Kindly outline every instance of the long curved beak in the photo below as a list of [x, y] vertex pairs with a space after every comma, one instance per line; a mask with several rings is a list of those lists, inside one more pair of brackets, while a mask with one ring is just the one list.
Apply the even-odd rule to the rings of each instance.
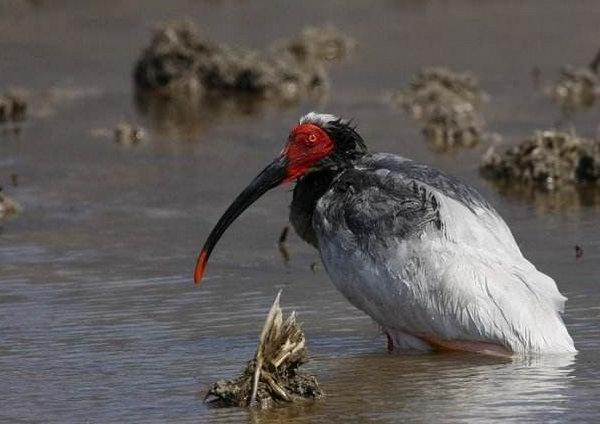
[[215, 226], [212, 230], [199, 255], [194, 272], [194, 280], [195, 284], [200, 284], [210, 255], [213, 249], [225, 231], [238, 216], [266, 192], [271, 189], [279, 185], [285, 180], [287, 168], [287, 160], [283, 154], [282, 156], [276, 159], [254, 178], [252, 182], [241, 192], [221, 217]]

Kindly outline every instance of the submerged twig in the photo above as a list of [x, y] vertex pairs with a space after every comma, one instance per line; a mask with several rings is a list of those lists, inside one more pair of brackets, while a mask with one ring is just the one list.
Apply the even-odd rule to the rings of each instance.
[[278, 248], [284, 262], [285, 263], [289, 262], [290, 258], [290, 254], [286, 244], [287, 237], [289, 232], [289, 226], [286, 225], [282, 230], [279, 237], [278, 244]]

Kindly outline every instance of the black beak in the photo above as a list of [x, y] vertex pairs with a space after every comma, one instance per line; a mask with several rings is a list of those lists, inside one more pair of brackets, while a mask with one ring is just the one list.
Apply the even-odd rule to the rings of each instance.
[[211, 232], [202, 249], [198, 257], [194, 273], [194, 281], [197, 285], [201, 282], [208, 259], [213, 249], [225, 231], [238, 216], [266, 192], [282, 183], [286, 177], [287, 163], [285, 156], [281, 156], [268, 165], [261, 173], [257, 175], [249, 185], [242, 191], [228, 208], [219, 220]]

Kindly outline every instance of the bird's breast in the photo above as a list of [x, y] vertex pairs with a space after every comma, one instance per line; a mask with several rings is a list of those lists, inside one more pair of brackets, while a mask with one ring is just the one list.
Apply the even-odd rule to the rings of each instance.
[[318, 201], [327, 191], [338, 172], [333, 170], [322, 170], [310, 173], [297, 182], [293, 192], [293, 198], [290, 207], [290, 222], [298, 235], [306, 242], [318, 248], [318, 241], [313, 224], [313, 219]]

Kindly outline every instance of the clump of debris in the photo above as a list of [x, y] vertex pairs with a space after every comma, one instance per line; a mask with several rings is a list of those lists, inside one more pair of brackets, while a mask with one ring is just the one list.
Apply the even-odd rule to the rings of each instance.
[[450, 148], [456, 146], [471, 147], [478, 143], [483, 137], [484, 120], [479, 110], [482, 105], [489, 97], [480, 89], [478, 79], [470, 72], [457, 73], [442, 67], [429, 67], [422, 70], [414, 77], [407, 89], [393, 95], [391, 100], [393, 105], [403, 109], [415, 119], [421, 122], [424, 135], [438, 148]]
[[322, 61], [337, 61], [342, 60], [349, 56], [351, 52], [356, 46], [356, 42], [352, 39], [341, 32], [331, 25], [327, 25], [320, 27], [314, 27], [310, 26], [303, 29], [300, 35], [296, 38], [280, 42], [275, 44], [273, 50], [276, 54], [280, 54], [286, 51], [290, 53], [299, 61], [311, 61], [315, 60]]
[[145, 133], [144, 129], [136, 125], [126, 122], [120, 122], [114, 130], [114, 138], [116, 143], [129, 146], [137, 144], [141, 142], [145, 138]]
[[591, 107], [600, 96], [600, 51], [599, 51], [589, 66], [578, 68], [568, 65], [561, 69], [559, 77], [555, 85], [546, 89], [547, 94], [566, 112]]
[[6, 195], [2, 193], [2, 187], [0, 187], [0, 221], [2, 221], [12, 217], [18, 213], [21, 209], [18, 203]]
[[26, 117], [28, 105], [24, 95], [21, 93], [13, 91], [3, 94], [5, 95], [0, 95], [0, 123], [5, 122], [18, 122], [23, 121]]
[[102, 128], [95, 128], [90, 131], [90, 134], [95, 137], [108, 138], [112, 137], [115, 143], [127, 146], [137, 145], [146, 139], [147, 135], [145, 129], [137, 124], [126, 121], [122, 121], [116, 125], [113, 129], [104, 127]]
[[221, 380], [212, 385], [209, 389], [205, 399], [207, 403], [217, 406], [234, 406], [267, 408], [279, 403], [286, 403], [301, 400], [312, 400], [324, 396], [315, 377], [301, 372], [297, 369], [308, 361], [305, 336], [293, 312], [284, 321], [279, 302], [281, 292], [279, 292], [269, 312], [261, 333], [255, 357], [249, 361], [239, 377], [232, 380]]
[[193, 24], [187, 22], [167, 25], [156, 31], [149, 46], [144, 50], [135, 67], [134, 78], [138, 89], [168, 96], [197, 95], [213, 92], [228, 95], [247, 95], [291, 101], [299, 100], [304, 94], [327, 88], [328, 81], [325, 66], [326, 61], [344, 56], [354, 43], [331, 27], [321, 28], [307, 28], [297, 39], [279, 43], [268, 53], [216, 43], [201, 36]]
[[507, 181], [533, 183], [549, 190], [553, 190], [565, 184], [583, 183], [600, 184], [600, 141], [578, 137], [573, 133], [553, 131], [538, 131], [531, 137], [502, 154], [497, 153], [493, 147], [484, 155], [481, 166], [482, 173], [491, 179]]

